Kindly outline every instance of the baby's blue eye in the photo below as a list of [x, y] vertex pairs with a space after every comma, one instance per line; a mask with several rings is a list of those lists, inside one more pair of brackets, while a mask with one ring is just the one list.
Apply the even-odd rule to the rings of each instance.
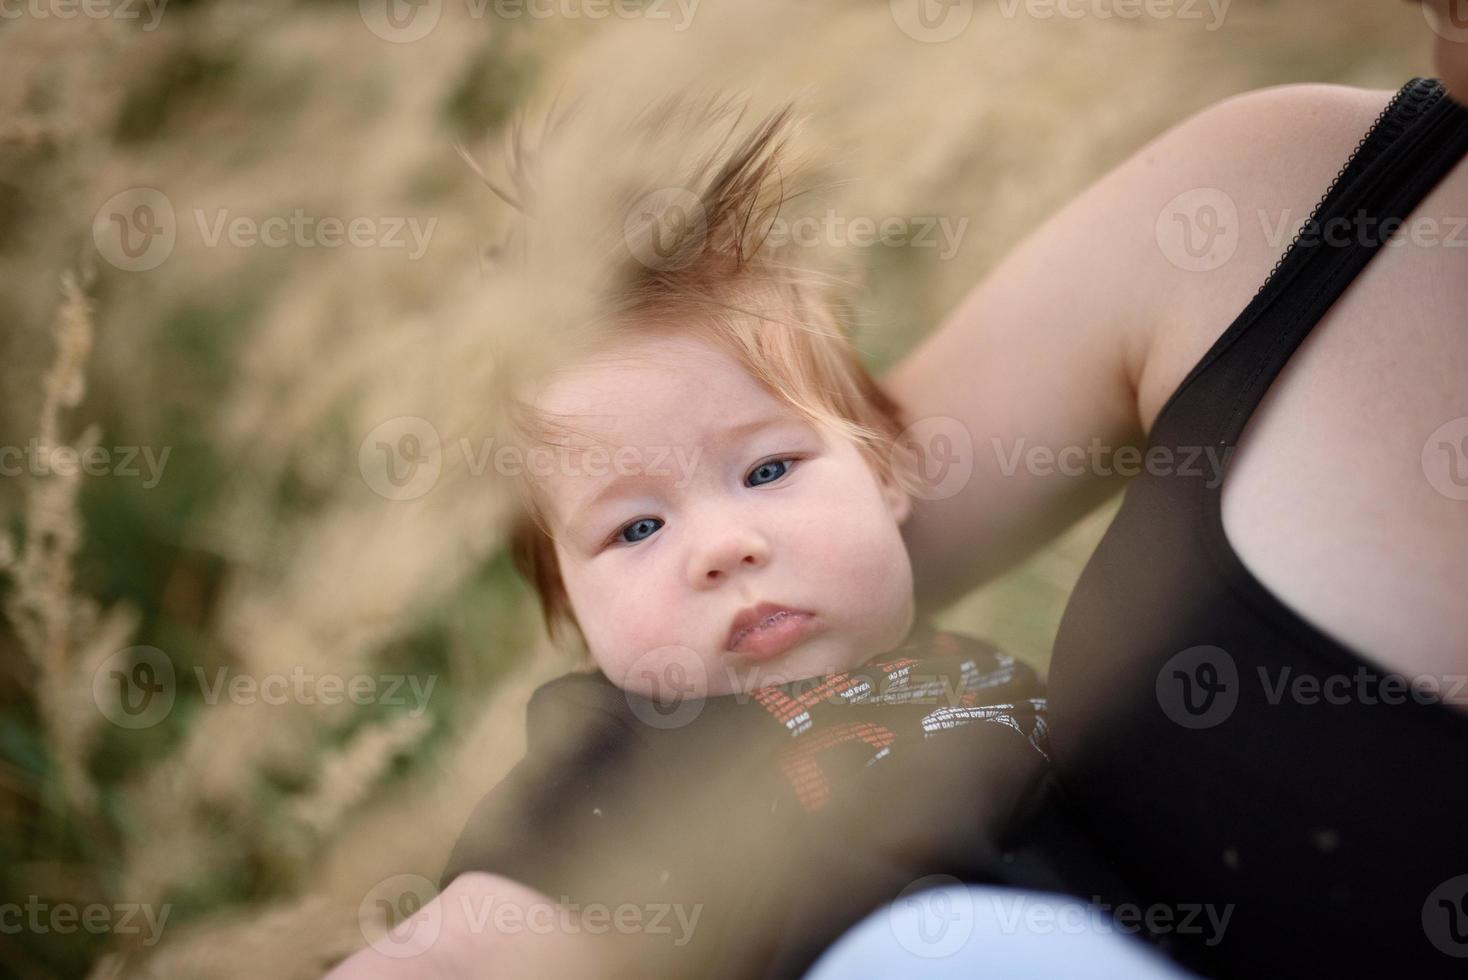
[[[662, 522], [654, 518], [644, 518], [633, 522], [618, 532], [618, 539], [627, 543], [635, 543], [648, 537], [662, 526]], [[629, 533], [633, 534], [633, 537], [628, 537]], [[649, 529], [649, 525], [655, 525]]]
[[[790, 460], [773, 460], [762, 464], [749, 475], [753, 485], [760, 485], [764, 483], [772, 482], [785, 474], [788, 471]], [[766, 479], [759, 479], [763, 475]]]
[[[664, 522], [655, 518], [640, 518], [626, 525], [613, 534], [613, 541], [628, 544], [635, 544], [650, 537], [663, 526]], [[796, 458], [772, 460], [761, 464], [752, 471], [747, 479], [747, 485], [758, 486], [776, 481], [788, 473]]]

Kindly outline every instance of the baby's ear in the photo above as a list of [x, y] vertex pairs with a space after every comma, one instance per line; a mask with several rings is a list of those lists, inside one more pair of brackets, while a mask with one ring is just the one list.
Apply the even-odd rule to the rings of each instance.
[[894, 479], [887, 477], [879, 480], [883, 496], [887, 504], [896, 524], [902, 525], [910, 515], [912, 507], [911, 495]]

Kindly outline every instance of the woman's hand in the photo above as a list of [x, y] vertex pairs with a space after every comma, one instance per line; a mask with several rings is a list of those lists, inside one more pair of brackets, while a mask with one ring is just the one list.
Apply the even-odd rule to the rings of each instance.
[[522, 978], [590, 978], [615, 976], [619, 950], [614, 935], [595, 935], [579, 927], [573, 913], [536, 890], [511, 879], [483, 873], [467, 873], [456, 877], [449, 887], [403, 923], [335, 967], [325, 980], [457, 980], [468, 977]]

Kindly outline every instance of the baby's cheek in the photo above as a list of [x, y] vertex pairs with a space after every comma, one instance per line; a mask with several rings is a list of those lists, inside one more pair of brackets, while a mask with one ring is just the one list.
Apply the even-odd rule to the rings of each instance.
[[853, 527], [845, 537], [841, 554], [834, 557], [830, 567], [846, 569], [847, 573], [831, 584], [840, 591], [842, 603], [863, 627], [863, 632], [875, 638], [901, 629], [898, 619], [905, 615], [912, 593], [911, 565], [898, 529], [873, 522], [860, 529]]
[[603, 664], [603, 671], [621, 686], [647, 694], [679, 680], [689, 665], [698, 659], [698, 653], [676, 634], [677, 619], [665, 605], [657, 604], [652, 597], [624, 593], [618, 613], [605, 624], [605, 648], [609, 664]]

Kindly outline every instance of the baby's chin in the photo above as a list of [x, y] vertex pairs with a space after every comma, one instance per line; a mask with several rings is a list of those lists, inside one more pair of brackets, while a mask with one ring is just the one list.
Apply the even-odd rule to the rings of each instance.
[[875, 654], [852, 649], [834, 637], [817, 637], [782, 656], [766, 663], [750, 664], [729, 660], [716, 670], [720, 694], [742, 694], [765, 688], [818, 678], [855, 669], [871, 659]]
[[660, 702], [697, 698], [746, 694], [756, 690], [823, 676], [852, 669], [871, 658], [841, 650], [840, 646], [819, 637], [768, 662], [752, 663], [740, 660], [726, 652], [712, 658], [701, 656], [691, 648], [679, 645], [661, 647], [630, 661], [609, 662], [593, 655], [593, 659], [612, 683], [626, 691]]

